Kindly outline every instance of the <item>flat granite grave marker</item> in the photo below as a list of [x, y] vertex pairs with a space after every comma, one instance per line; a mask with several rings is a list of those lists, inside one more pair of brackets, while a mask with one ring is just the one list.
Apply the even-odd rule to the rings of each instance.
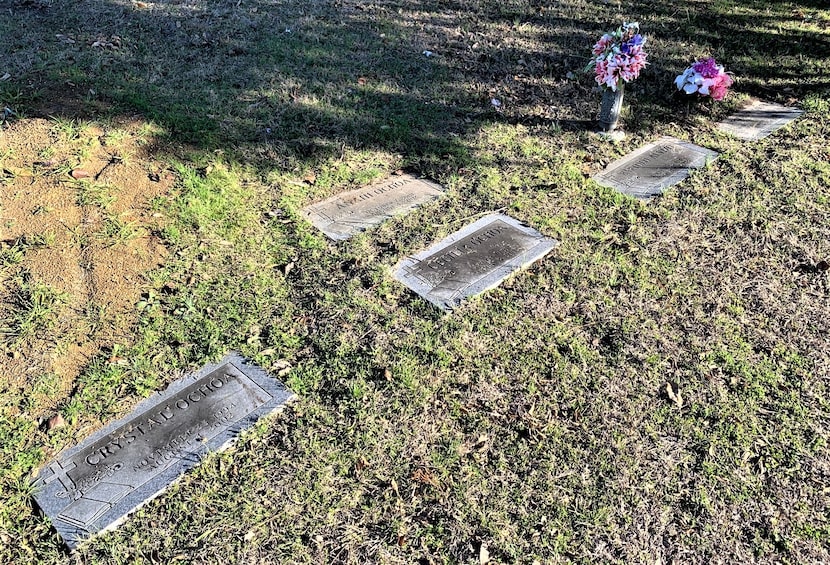
[[717, 125], [720, 129], [737, 137], [744, 140], [758, 140], [766, 137], [776, 130], [803, 114], [801, 110], [759, 100], [755, 101], [730, 116]]
[[635, 198], [644, 199], [660, 194], [667, 188], [685, 179], [689, 174], [689, 170], [703, 167], [708, 162], [717, 157], [718, 153], [672, 137], [666, 136], [655, 142], [642, 147], [612, 163], [602, 172], [593, 177], [596, 182], [604, 186], [616, 189]]
[[428, 301], [444, 310], [451, 310], [460, 304], [465, 298], [481, 293], [498, 285], [510, 274], [525, 267], [541, 258], [558, 244], [555, 240], [545, 237], [535, 230], [504, 214], [491, 214], [450, 235], [432, 247], [400, 262], [395, 269], [395, 278], [413, 290]]
[[295, 397], [293, 393], [259, 367], [249, 364], [238, 354], [232, 353], [216, 364], [207, 366], [195, 374], [175, 381], [164, 391], [142, 401], [133, 412], [107, 426], [76, 446], [67, 450], [40, 472], [34, 481], [36, 501], [68, 546], [73, 549], [93, 534], [115, 528], [130, 512], [159, 495], [187, 470], [195, 466], [206, 453], [227, 448], [241, 431], [250, 427], [260, 418], [280, 409]]
[[389, 178], [382, 182], [338, 195], [321, 202], [306, 207], [302, 211], [312, 224], [333, 240], [344, 240], [393, 216], [406, 213], [419, 206], [443, 195], [444, 191], [440, 185], [405, 174]]

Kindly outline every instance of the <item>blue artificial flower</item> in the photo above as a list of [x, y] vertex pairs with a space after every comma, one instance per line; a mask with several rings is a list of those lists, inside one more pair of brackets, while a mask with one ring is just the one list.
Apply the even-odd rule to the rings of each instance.
[[643, 44], [643, 38], [640, 34], [636, 34], [629, 40], [625, 42], [621, 45], [621, 52], [625, 54], [630, 54], [631, 50], [635, 47]]

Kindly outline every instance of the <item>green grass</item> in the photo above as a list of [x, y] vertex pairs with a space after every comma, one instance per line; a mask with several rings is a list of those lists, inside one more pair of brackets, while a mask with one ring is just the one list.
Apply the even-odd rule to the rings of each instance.
[[118, 197], [112, 192], [115, 192], [114, 188], [103, 183], [90, 182], [86, 179], [81, 179], [75, 184], [78, 193], [77, 200], [79, 205], [86, 206], [93, 205], [105, 210], [111, 207]]
[[117, 217], [107, 216], [104, 219], [101, 231], [93, 234], [93, 236], [106, 242], [107, 247], [125, 243], [130, 240], [140, 236], [143, 230], [134, 222], [126, 222]]
[[[40, 371], [24, 385], [0, 382], [0, 562], [476, 563], [485, 552], [499, 563], [818, 562], [830, 560], [827, 492], [830, 279], [817, 265], [830, 259], [829, 14], [814, 1], [591, 4], [577, 0], [542, 6], [519, 2], [342, 4], [209, 1], [193, 9], [162, 2], [149, 9], [102, 0], [75, 6], [21, 7], [16, 19], [0, 19], [0, 47], [12, 56], [13, 84], [0, 82], [0, 100], [21, 115], [51, 114], [57, 143], [77, 146], [82, 128], [136, 114], [146, 121], [147, 154], [129, 158], [176, 174], [174, 190], [152, 202], [169, 255], [164, 265], [148, 275], [135, 326], [96, 352], [69, 388], [56, 387], [54, 374]], [[166, 493], [70, 557], [34, 506], [27, 480], [39, 466], [176, 377], [236, 349], [276, 374], [301, 397], [291, 408], [248, 431], [233, 450], [211, 456]], [[551, 256], [444, 316], [391, 278], [393, 265], [486, 213], [502, 210], [561, 242]], [[399, 168], [429, 177], [448, 187], [446, 197], [344, 242], [333, 245], [301, 217], [302, 206], [387, 176]], [[652, 63], [626, 93], [625, 142], [614, 144], [589, 133], [600, 98], [581, 70], [593, 40], [623, 20], [640, 20]], [[637, 202], [590, 181], [607, 163], [662, 135], [673, 135], [719, 151], [721, 157], [652, 203]], [[62, 305], [60, 294], [36, 282], [16, 280], [31, 248], [50, 243], [43, 234], [0, 245], [0, 324], [14, 340], [31, 339], [51, 326]], [[802, 107], [804, 117], [761, 142], [739, 142], [717, 131], [713, 123], [751, 96]], [[671, 79], [696, 57], [714, 54], [738, 79], [726, 103], [689, 105], [672, 92]], [[82, 181], [67, 185], [80, 204], [109, 212], [118, 187]], [[108, 215], [98, 236], [115, 245], [140, 235], [138, 225]], [[54, 411], [64, 415], [68, 427], [46, 433], [40, 424]], [[127, 130], [109, 130], [102, 140], [116, 152]], [[115, 35], [120, 45], [94, 49], [91, 42]], [[683, 404], [666, 394], [666, 383], [675, 383]], [[106, 323], [106, 316], [90, 310], [87, 323]]]
[[65, 301], [65, 295], [43, 284], [29, 281], [25, 281], [12, 290], [8, 302], [10, 311], [6, 316], [10, 324], [3, 329], [4, 337], [18, 343], [28, 339], [49, 329], [57, 319], [62, 305]]

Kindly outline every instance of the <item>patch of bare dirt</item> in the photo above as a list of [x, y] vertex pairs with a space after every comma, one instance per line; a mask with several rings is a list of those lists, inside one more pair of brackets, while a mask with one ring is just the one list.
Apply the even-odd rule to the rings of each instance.
[[[7, 328], [6, 337], [0, 337], [4, 385], [13, 390], [22, 390], [40, 375], [53, 374], [60, 384], [60, 393], [45, 404], [53, 406], [71, 390], [73, 382], [93, 356], [117, 343], [127, 345], [136, 318], [135, 303], [139, 300], [148, 272], [162, 264], [167, 251], [156, 234], [161, 217], [151, 209], [152, 199], [169, 193], [174, 178], [145, 151], [151, 134], [138, 120], [103, 125], [51, 119], [17, 120], [0, 132], [0, 248], [19, 251], [19, 261], [0, 265], [0, 327]], [[45, 286], [58, 298], [44, 317], [22, 334], [21, 322], [36, 305], [25, 301], [26, 289]]]

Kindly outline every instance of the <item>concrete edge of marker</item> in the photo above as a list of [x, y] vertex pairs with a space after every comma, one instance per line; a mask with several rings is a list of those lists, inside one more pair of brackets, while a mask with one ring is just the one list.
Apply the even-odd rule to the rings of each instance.
[[[560, 243], [556, 240], [545, 236], [533, 228], [505, 214], [495, 213], [483, 217], [457, 231], [450, 234], [434, 245], [427, 248], [414, 255], [406, 257], [397, 263], [392, 269], [393, 277], [427, 301], [445, 312], [453, 311], [471, 297], [496, 287], [510, 275], [523, 269], [546, 255]], [[430, 295], [431, 287], [422, 283], [415, 278], [406, 276], [405, 270], [421, 261], [425, 258], [436, 254], [472, 233], [494, 221], [500, 220], [528, 235], [539, 240], [535, 246], [513, 257], [499, 268], [495, 269], [470, 285], [464, 298], [452, 303], [435, 299]]]

